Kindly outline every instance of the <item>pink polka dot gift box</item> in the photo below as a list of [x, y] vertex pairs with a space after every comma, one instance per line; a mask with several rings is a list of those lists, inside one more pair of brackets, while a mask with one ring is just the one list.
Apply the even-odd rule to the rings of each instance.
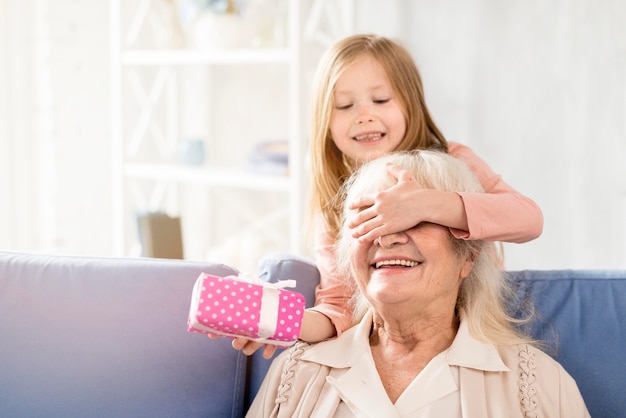
[[292, 287], [296, 284], [292, 279], [275, 283], [268, 283], [249, 275], [219, 277], [203, 273], [198, 277], [193, 290], [188, 323], [188, 331], [228, 337], [243, 337], [252, 340], [284, 347], [290, 346], [298, 339], [306, 302], [303, 295], [294, 291], [286, 290], [285, 287]]

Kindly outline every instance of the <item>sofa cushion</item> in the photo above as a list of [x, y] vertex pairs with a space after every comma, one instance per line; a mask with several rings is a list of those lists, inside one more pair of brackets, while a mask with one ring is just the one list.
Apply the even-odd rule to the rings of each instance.
[[201, 272], [219, 275], [238, 274], [235, 270], [225, 265], [174, 260], [77, 257], [0, 253], [0, 416], [91, 417], [237, 417], [243, 416], [246, 358], [232, 348], [228, 339], [210, 340], [204, 335], [187, 333], [186, 324], [194, 282]]
[[626, 271], [609, 271], [557, 270], [553, 271], [528, 271], [512, 272], [513, 279], [518, 283], [520, 296], [524, 299], [530, 298], [534, 303], [537, 315], [531, 333], [538, 338], [549, 342], [556, 350], [554, 356], [575, 379], [592, 417], [614, 417], [623, 416], [626, 410], [626, 398], [623, 393], [626, 383], [626, 277]]

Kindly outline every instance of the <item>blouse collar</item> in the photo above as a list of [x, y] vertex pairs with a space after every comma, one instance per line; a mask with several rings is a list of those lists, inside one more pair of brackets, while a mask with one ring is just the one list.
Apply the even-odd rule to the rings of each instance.
[[[345, 332], [338, 338], [322, 342], [314, 345], [302, 355], [302, 359], [325, 365], [334, 368], [350, 368], [365, 353], [370, 351], [369, 338], [373, 320], [373, 314], [371, 309], [359, 323]], [[448, 364], [452, 366], [457, 366], [485, 371], [510, 371], [503, 361], [495, 345], [490, 343], [479, 340], [471, 335], [468, 325], [462, 314], [460, 324], [457, 334], [450, 347], [445, 351]]]

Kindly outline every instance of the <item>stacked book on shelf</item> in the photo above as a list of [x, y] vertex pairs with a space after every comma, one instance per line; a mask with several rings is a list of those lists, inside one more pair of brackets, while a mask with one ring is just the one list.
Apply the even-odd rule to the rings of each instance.
[[264, 141], [257, 144], [247, 158], [247, 170], [254, 173], [286, 176], [288, 173], [288, 144], [287, 140], [276, 140], [272, 141]]

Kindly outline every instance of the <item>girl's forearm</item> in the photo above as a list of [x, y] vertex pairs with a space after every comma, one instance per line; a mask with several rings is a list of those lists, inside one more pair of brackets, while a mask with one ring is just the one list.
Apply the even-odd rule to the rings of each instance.
[[306, 310], [303, 317], [302, 326], [299, 338], [304, 341], [312, 343], [319, 342], [335, 336], [336, 335], [336, 331], [335, 327], [329, 318], [325, 315], [319, 312], [311, 310]]
[[422, 191], [428, 193], [427, 199], [422, 199], [429, 202], [432, 209], [428, 211], [430, 219], [428, 221], [451, 228], [469, 232], [469, 227], [468, 220], [463, 200], [457, 193], [440, 191], [436, 190], [425, 189]]

